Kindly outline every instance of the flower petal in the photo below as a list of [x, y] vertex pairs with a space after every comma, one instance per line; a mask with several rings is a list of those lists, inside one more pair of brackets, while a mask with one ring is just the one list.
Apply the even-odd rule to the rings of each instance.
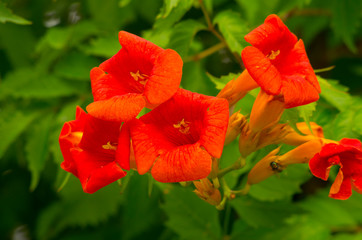
[[313, 175], [326, 181], [327, 181], [329, 174], [330, 169], [330, 165], [327, 158], [325, 158], [321, 157], [320, 153], [318, 153], [314, 155], [314, 156], [309, 162], [309, 167]]
[[116, 161], [118, 162], [122, 169], [129, 170], [130, 170], [130, 138], [129, 125], [126, 123], [122, 125], [121, 131], [118, 139], [118, 143], [116, 153]]
[[125, 176], [127, 174], [115, 163], [113, 155], [90, 153], [86, 151], [73, 149], [71, 152], [74, 160], [77, 166], [78, 172], [78, 177], [82, 185], [84, 192], [89, 193], [93, 193], [103, 187]]
[[242, 52], [242, 59], [246, 68], [251, 76], [266, 93], [273, 95], [277, 95], [280, 93], [282, 84], [282, 79], [280, 74], [278, 70], [265, 55], [265, 54], [255, 47], [249, 46], [244, 48]]
[[[329, 194], [329, 197], [341, 200], [345, 200], [349, 198], [352, 195], [351, 180], [350, 178], [344, 178], [342, 182], [343, 183], [340, 183], [341, 177], [337, 175], [336, 181], [335, 182], [332, 186], [331, 191]], [[338, 189], [339, 186], [339, 191], [335, 193], [333, 192]], [[333, 187], [334, 184], [338, 185], [335, 187]], [[342, 177], [343, 179], [343, 174]]]
[[122, 122], [123, 121], [128, 121], [136, 117], [140, 111], [144, 108], [146, 103], [144, 97], [139, 94], [133, 94], [131, 93], [126, 95], [116, 96], [106, 100], [98, 101], [92, 103], [88, 105], [86, 109], [87, 109], [88, 113], [97, 118], [105, 120]]
[[360, 174], [356, 174], [351, 177], [352, 181], [352, 185], [355, 191], [356, 191], [361, 194], [362, 194], [362, 175]]
[[182, 70], [183, 62], [180, 56], [173, 50], [167, 49], [158, 56], [155, 62], [148, 81], [145, 87], [144, 93], [147, 99], [150, 104], [159, 104], [166, 101], [173, 96], [176, 92], [180, 84], [182, 75]]
[[172, 182], [191, 181], [200, 179], [204, 178], [208, 176], [211, 170], [211, 166], [212, 162], [211, 156], [204, 150], [203, 151], [197, 143], [192, 145], [186, 145], [178, 147], [161, 155], [154, 165], [151, 171], [152, 175], [157, 181], [162, 182]]

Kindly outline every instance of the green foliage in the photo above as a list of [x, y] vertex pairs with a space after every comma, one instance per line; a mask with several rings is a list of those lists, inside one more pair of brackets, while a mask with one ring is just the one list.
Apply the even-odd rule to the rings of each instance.
[[212, 206], [201, 200], [189, 189], [173, 187], [170, 192], [165, 195], [165, 203], [162, 207], [165, 211], [168, 217], [166, 224], [169, 228], [176, 232], [182, 239], [198, 239], [203, 240], [220, 239], [221, 231], [218, 221], [218, 211]]
[[17, 24], [26, 25], [31, 24], [31, 22], [23, 18], [12, 13], [12, 11], [8, 8], [6, 6], [3, 2], [0, 2], [0, 21], [1, 23], [10, 22]]

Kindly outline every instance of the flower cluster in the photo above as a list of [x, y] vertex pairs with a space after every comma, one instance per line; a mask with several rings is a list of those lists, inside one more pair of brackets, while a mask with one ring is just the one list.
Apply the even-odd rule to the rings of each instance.
[[[78, 177], [85, 192], [92, 193], [126, 175], [127, 171], [135, 170], [140, 174], [150, 173], [155, 180], [161, 182], [180, 182], [193, 181], [196, 188], [195, 192], [199, 197], [220, 209], [225, 204], [225, 200], [234, 198], [237, 193], [246, 194], [251, 185], [256, 184], [294, 164], [309, 164], [312, 175], [327, 181], [331, 165], [339, 165], [339, 171], [330, 191], [330, 198], [347, 199], [352, 193], [351, 188], [362, 194], [362, 143], [355, 139], [343, 139], [339, 142], [324, 138], [323, 128], [313, 122], [306, 123], [302, 122], [292, 126], [279, 121], [285, 109], [301, 106], [318, 100], [321, 90], [316, 76], [307, 56], [302, 39], [297, 38], [276, 15], [269, 15], [264, 23], [245, 36], [245, 40], [251, 44], [242, 51], [241, 56], [246, 69], [235, 79], [230, 80], [216, 97], [207, 96], [179, 88], [182, 76], [183, 59], [172, 49], [163, 49], [144, 39], [123, 31], [119, 32], [119, 40], [122, 47], [120, 51], [90, 72], [91, 84], [94, 101], [86, 107], [88, 114], [78, 107], [76, 111], [76, 119], [65, 123], [59, 138], [60, 145], [64, 160], [60, 167]], [[233, 192], [224, 184], [222, 189], [225, 198], [221, 199], [219, 179], [229, 172], [243, 167], [247, 157], [252, 153], [271, 144], [287, 144], [296, 147], [288, 152], [279, 155], [280, 147], [276, 148], [255, 164], [248, 175], [245, 188]], [[239, 138], [240, 159], [231, 166], [224, 169], [219, 169], [219, 162], [224, 146]], [[239, 111], [228, 113], [250, 90], [260, 88], [252, 109], [250, 115], [244, 116]], [[150, 109], [143, 116], [137, 117], [144, 108]]]

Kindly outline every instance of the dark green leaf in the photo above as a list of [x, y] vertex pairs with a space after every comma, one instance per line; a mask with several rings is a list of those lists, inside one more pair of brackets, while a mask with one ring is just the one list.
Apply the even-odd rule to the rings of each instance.
[[197, 32], [201, 30], [206, 29], [205, 25], [197, 21], [193, 20], [189, 19], [191, 20], [186, 20], [176, 24], [172, 30], [172, 32], [168, 46], [169, 48], [173, 49], [179, 53], [183, 58], [187, 56], [188, 54], [189, 48], [192, 41]]
[[332, 21], [332, 26], [337, 36], [341, 37], [350, 50], [356, 52], [357, 50], [356, 46], [354, 42], [354, 37], [357, 33], [357, 30], [359, 26], [361, 18], [362, 1], [348, 0], [342, 0], [344, 1], [337, 0], [333, 0], [332, 5], [333, 16]]
[[169, 28], [183, 17], [183, 16], [191, 7], [193, 3], [193, 0], [165, 0], [164, 3], [163, 7], [157, 17], [156, 16], [156, 21], [154, 25], [154, 28], [165, 29]]
[[39, 114], [38, 112], [24, 112], [10, 107], [8, 108], [0, 108], [0, 137], [1, 135], [0, 142], [0, 158], [1, 158], [9, 146], [28, 126]]
[[14, 14], [13, 14], [11, 10], [5, 6], [5, 3], [1, 2], [0, 3], [0, 22], [3, 23], [10, 22], [18, 24], [25, 25], [31, 24], [33, 23], [21, 17]]
[[84, 45], [79, 48], [87, 54], [102, 57], [109, 58], [116, 54], [121, 48], [121, 46], [119, 42], [117, 34], [115, 34], [108, 37], [101, 37], [94, 39], [91, 40], [89, 45]]
[[214, 239], [216, 240], [220, 239], [221, 231], [218, 218], [218, 212], [215, 207], [212, 206], [200, 199], [189, 189], [174, 187], [169, 193], [165, 195], [165, 203], [162, 207], [165, 211], [168, 217], [166, 225], [178, 234], [183, 239], [188, 240], [188, 239], [192, 240], [196, 239], [201, 240], [210, 240]]
[[27, 138], [26, 150], [29, 170], [31, 171], [32, 176], [31, 180], [30, 189], [32, 192], [36, 187], [39, 181], [41, 173], [45, 165], [45, 163], [48, 157], [49, 150], [49, 139], [50, 129], [52, 125], [53, 121], [53, 117], [52, 113], [42, 117], [37, 123], [32, 125]]
[[227, 10], [219, 13], [214, 19], [214, 24], [217, 24], [229, 47], [231, 51], [240, 54], [243, 49], [247, 44], [245, 40], [244, 41], [244, 37], [249, 31], [249, 30], [244, 20], [240, 16], [237, 12], [231, 10]]

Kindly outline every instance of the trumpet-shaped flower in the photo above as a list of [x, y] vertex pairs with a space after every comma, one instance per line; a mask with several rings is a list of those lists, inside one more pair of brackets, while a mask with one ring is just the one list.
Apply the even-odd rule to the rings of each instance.
[[326, 181], [327, 181], [329, 175], [330, 169], [333, 165], [339, 165], [339, 171], [335, 180], [330, 190], [329, 196], [336, 199], [348, 199], [352, 193], [352, 188], [354, 188], [357, 192], [362, 193], [362, 151], [361, 142], [356, 139], [343, 138], [339, 143], [330, 143], [323, 146], [322, 150], [311, 159], [309, 163], [310, 169], [313, 175]]
[[146, 106], [151, 108], [162, 103], [171, 98], [178, 88], [181, 80], [183, 63], [181, 58], [174, 50], [168, 49], [165, 50], [146, 40], [130, 33], [122, 31], [119, 34], [119, 40], [122, 48], [116, 55], [102, 63], [99, 67], [93, 68], [90, 73], [93, 97], [95, 102], [91, 103], [86, 110], [93, 116], [104, 120], [127, 121], [135, 117]]
[[[127, 175], [116, 161], [116, 154], [121, 124], [117, 122], [106, 121], [95, 118], [86, 113], [79, 107], [77, 107], [76, 114], [76, 119], [65, 123], [61, 131], [59, 139], [60, 146], [64, 159], [61, 165], [62, 168], [76, 176], [81, 182], [84, 192], [93, 193], [103, 187]], [[129, 148], [127, 149], [118, 149], [118, 151], [123, 151], [129, 155]]]
[[155, 108], [150, 112], [144, 115], [139, 119], [135, 119], [129, 122], [131, 138], [138, 172], [142, 175], [151, 169], [151, 174], [157, 181], [164, 182], [174, 182], [198, 180], [207, 177], [211, 171], [212, 157], [220, 158], [225, 140], [229, 114], [227, 100], [203, 95], [180, 89], [171, 99]]
[[242, 53], [242, 59], [246, 68], [251, 76], [260, 86], [263, 91], [270, 95], [280, 95], [284, 98], [285, 108], [290, 108], [310, 103], [318, 100], [320, 91], [321, 91], [318, 81], [311, 66], [305, 50], [304, 44], [302, 40], [298, 40], [296, 36], [285, 26], [278, 16], [274, 15], [270, 15], [266, 19], [264, 23], [245, 36], [245, 40], [252, 45], [245, 48]]

